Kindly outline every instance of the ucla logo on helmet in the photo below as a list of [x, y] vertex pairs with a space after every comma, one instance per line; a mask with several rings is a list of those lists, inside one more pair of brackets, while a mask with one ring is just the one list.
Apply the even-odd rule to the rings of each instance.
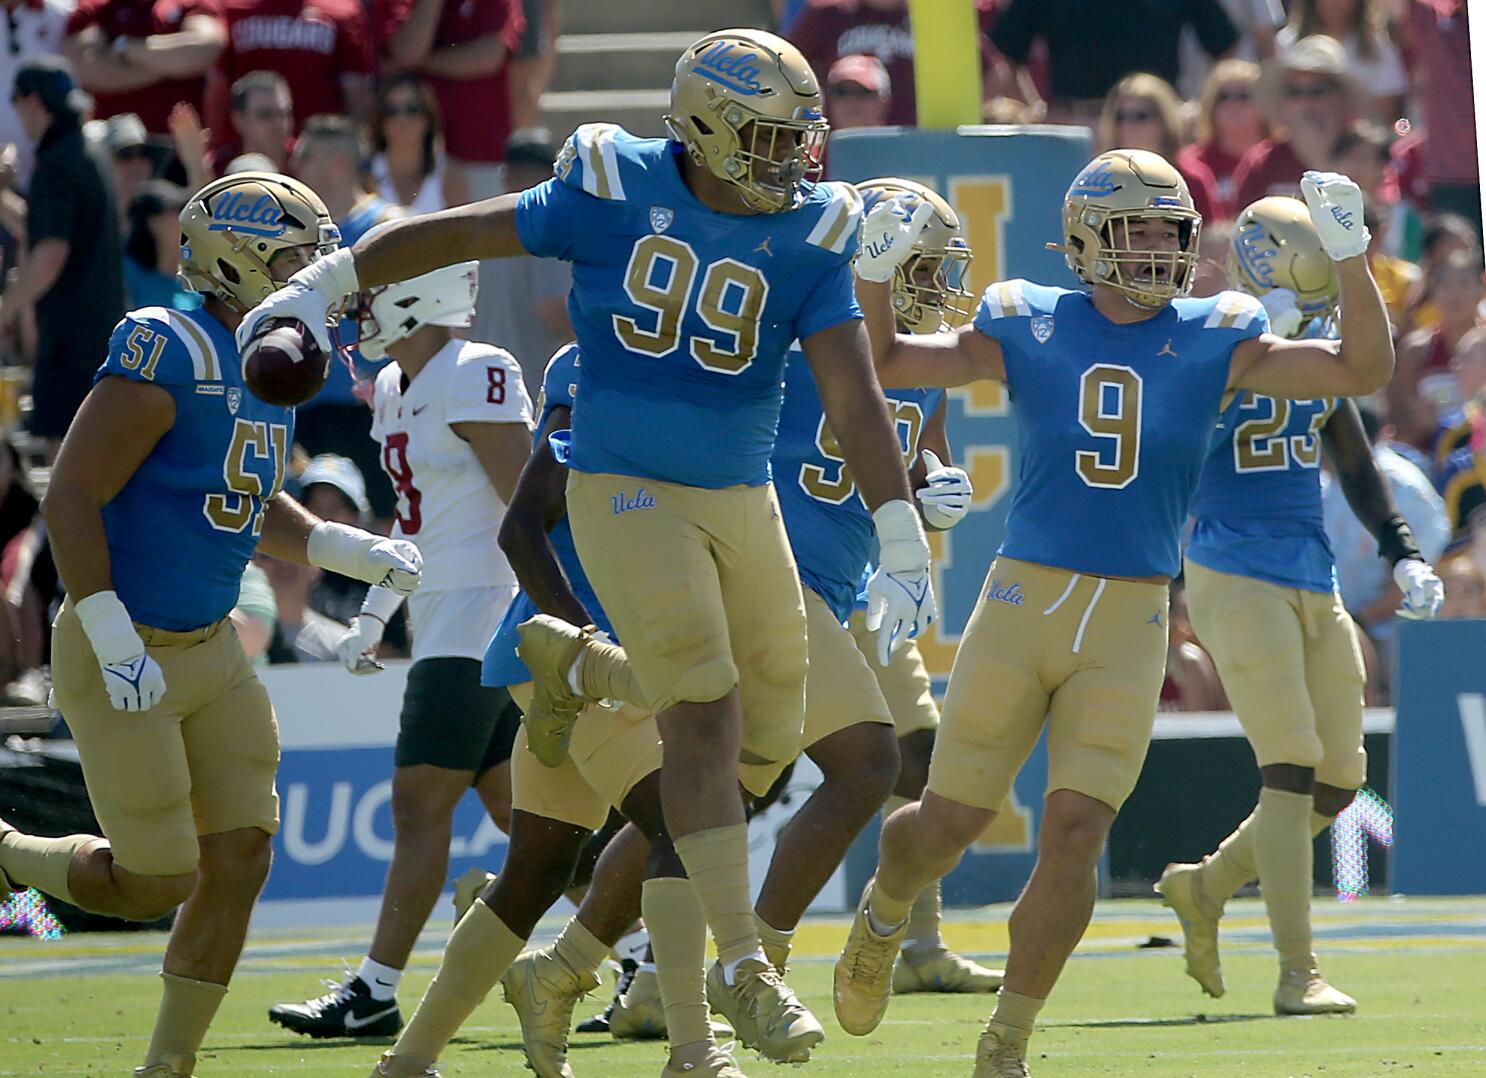
[[216, 200], [211, 207], [211, 222], [208, 227], [209, 231], [238, 231], [269, 238], [281, 237], [288, 229], [277, 201], [267, 194], [262, 194], [251, 200], [240, 191], [231, 190]]
[[706, 48], [696, 65], [723, 86], [745, 96], [753, 96], [763, 93], [766, 89], [758, 80], [761, 70], [757, 64], [758, 54], [751, 50], [740, 50], [727, 41], [719, 41]]
[[1266, 229], [1260, 221], [1250, 220], [1240, 226], [1236, 240], [1236, 253], [1241, 266], [1259, 286], [1269, 289], [1275, 287], [1273, 259], [1279, 255], [1278, 249], [1270, 243]]
[[1084, 170], [1074, 181], [1070, 194], [1102, 196], [1114, 193], [1120, 186], [1114, 178], [1111, 163], [1103, 160]]
[[1040, 344], [1045, 344], [1053, 334], [1055, 326], [1053, 317], [1046, 315], [1033, 316], [1030, 322], [1030, 330], [1035, 340]]

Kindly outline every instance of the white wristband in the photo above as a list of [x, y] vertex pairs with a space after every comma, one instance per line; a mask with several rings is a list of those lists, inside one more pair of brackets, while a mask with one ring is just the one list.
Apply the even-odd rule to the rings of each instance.
[[360, 613], [380, 620], [385, 626], [401, 605], [404, 597], [388, 587], [374, 586], [369, 588], [361, 606]]
[[880, 505], [872, 514], [880, 546], [879, 564], [886, 572], [911, 572], [924, 570], [928, 563], [928, 546], [920, 515], [909, 502], [901, 499], [894, 499]]
[[357, 570], [363, 560], [365, 552], [377, 537], [362, 529], [334, 522], [322, 521], [312, 529], [307, 542], [307, 559], [310, 564], [342, 575], [359, 578]]
[[323, 297], [329, 304], [360, 290], [353, 252], [350, 248], [340, 248], [327, 255], [317, 259], [308, 266], [292, 275], [290, 279], [313, 289]]
[[145, 653], [145, 645], [134, 627], [126, 609], [113, 590], [96, 592], [72, 604], [100, 664], [123, 662]]

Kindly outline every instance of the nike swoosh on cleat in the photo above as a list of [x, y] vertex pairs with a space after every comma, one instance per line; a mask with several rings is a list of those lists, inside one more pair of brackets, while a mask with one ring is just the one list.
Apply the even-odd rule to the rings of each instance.
[[359, 1018], [349, 1015], [344, 1019], [344, 1025], [349, 1030], [354, 1030], [362, 1028], [374, 1022], [391, 1014], [397, 1010], [397, 1006], [394, 1002], [392, 1005], [374, 1014]]

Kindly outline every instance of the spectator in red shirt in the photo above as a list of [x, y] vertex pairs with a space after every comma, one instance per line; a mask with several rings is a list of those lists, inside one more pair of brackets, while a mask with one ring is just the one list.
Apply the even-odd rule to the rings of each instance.
[[[817, 75], [828, 72], [838, 58], [859, 53], [875, 56], [885, 65], [895, 90], [886, 122], [891, 125], [913, 125], [916, 121], [916, 101], [914, 77], [914, 45], [907, 0], [812, 0], [791, 28], [789, 37], [810, 63]], [[982, 29], [988, 29], [992, 20], [990, 0], [975, 0]], [[989, 57], [993, 52], [983, 34], [981, 40], [983, 57]]]
[[512, 126], [508, 63], [521, 38], [526, 23], [519, 0], [384, 0], [380, 30], [384, 73], [415, 73], [427, 79], [439, 101], [443, 118], [445, 144], [449, 158], [463, 166], [473, 200], [500, 194], [504, 185], [499, 167]]
[[876, 57], [863, 54], [853, 54], [841, 58], [832, 65], [826, 79], [826, 114], [833, 130], [887, 125], [892, 100], [891, 79], [885, 67]]
[[1480, 235], [1482, 223], [1477, 150], [1467, 6], [1465, 0], [1413, 0], [1400, 28], [1403, 41], [1411, 56], [1415, 99], [1421, 107], [1428, 134], [1420, 149], [1423, 178], [1429, 193], [1429, 208], [1436, 212], [1452, 212], [1468, 218]]
[[223, 0], [229, 36], [213, 91], [209, 125], [221, 142], [232, 138], [227, 88], [252, 71], [277, 72], [287, 83], [298, 120], [295, 135], [306, 117], [324, 114], [348, 114], [361, 123], [369, 117], [373, 54], [366, 13], [361, 0]]
[[1343, 46], [1325, 35], [1314, 35], [1298, 41], [1269, 71], [1261, 84], [1270, 120], [1279, 133], [1258, 143], [1245, 156], [1237, 169], [1235, 206], [1243, 207], [1262, 197], [1279, 194], [1298, 197], [1301, 174], [1308, 169], [1330, 170], [1336, 141], [1366, 108], [1366, 94], [1351, 75]]
[[219, 0], [79, 0], [68, 22], [63, 51], [77, 73], [80, 84], [95, 97], [95, 116], [102, 118], [125, 112], [136, 113], [153, 136], [168, 137], [170, 112], [177, 102], [185, 101], [201, 107], [205, 94], [207, 74], [223, 49], [226, 37]]
[[252, 71], [232, 83], [230, 98], [230, 121], [236, 136], [232, 141], [218, 146], [207, 158], [212, 177], [223, 175], [227, 166], [233, 159], [246, 153], [259, 153], [273, 161], [277, 171], [285, 172], [294, 144], [294, 106], [289, 84], [281, 75], [271, 71]]
[[1214, 177], [1218, 206], [1216, 211], [1219, 218], [1232, 219], [1244, 205], [1236, 203], [1236, 171], [1243, 156], [1267, 135], [1267, 127], [1257, 101], [1260, 68], [1252, 62], [1232, 59], [1221, 61], [1212, 68], [1202, 90], [1196, 124], [1196, 143], [1183, 148], [1176, 163], [1183, 168], [1204, 165]]
[[1141, 149], [1158, 153], [1173, 163], [1186, 181], [1196, 209], [1204, 220], [1214, 219], [1217, 202], [1214, 177], [1200, 160], [1181, 165], [1178, 152], [1181, 145], [1181, 104], [1172, 86], [1156, 75], [1138, 73], [1121, 78], [1107, 95], [1098, 127], [1098, 138], [1101, 152], [1118, 148]]

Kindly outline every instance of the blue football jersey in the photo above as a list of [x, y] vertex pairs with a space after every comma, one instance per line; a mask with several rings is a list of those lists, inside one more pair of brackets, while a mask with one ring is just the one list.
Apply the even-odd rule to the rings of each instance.
[[791, 343], [861, 315], [855, 300], [851, 267], [862, 203], [852, 187], [837, 183], [808, 184], [802, 207], [778, 214], [743, 215], [714, 212], [696, 200], [681, 178], [681, 144], [665, 139], [639, 139], [608, 123], [578, 127], [559, 155], [554, 179], [522, 193], [515, 210], [518, 235], [527, 252], [574, 264], [568, 308], [584, 360], [584, 392], [573, 412], [572, 467], [583, 472], [612, 473], [706, 488], [766, 483], [779, 418], [781, 378]]
[[[531, 680], [531, 675], [516, 653], [519, 625], [541, 611], [523, 590], [518, 592], [505, 614], [487, 648], [482, 667], [482, 684], [499, 687], [521, 684]], [[579, 381], [580, 349], [576, 344], [569, 344], [557, 352], [549, 362], [538, 403], [538, 417], [534, 439], [540, 436], [553, 409], [559, 406], [573, 409]], [[612, 634], [612, 627], [587, 578], [577, 554], [568, 520], [565, 515], [555, 523], [548, 534], [560, 565], [574, 593], [600, 629]], [[553, 450], [561, 452], [555, 440]]]
[[[791, 350], [784, 381], [784, 401], [772, 466], [785, 524], [802, 583], [814, 590], [844, 623], [854, 605], [865, 567], [876, 551], [874, 522], [846, 465], [834, 434], [830, 431], [808, 361], [800, 349]], [[908, 467], [916, 460], [922, 428], [943, 399], [943, 389], [888, 390], [887, 394]]]
[[1178, 299], [1146, 321], [1118, 325], [1098, 313], [1089, 294], [1012, 279], [987, 288], [975, 317], [975, 329], [1000, 343], [1018, 430], [1019, 474], [1001, 552], [1012, 558], [1093, 575], [1123, 577], [1176, 576], [1180, 570], [1179, 535], [1218, 421], [1234, 346], [1267, 330], [1268, 319], [1257, 299], [1231, 291], [1207, 299]]
[[176, 411], [173, 427], [157, 443], [120, 492], [102, 510], [115, 589], [133, 620], [165, 630], [182, 631], [214, 623], [227, 615], [237, 602], [242, 574], [260, 539], [265, 505], [281, 488], [293, 435], [294, 409], [268, 405], [244, 388], [240, 357], [231, 331], [206, 312], [150, 307], [129, 312], [115, 329], [95, 381], [113, 375], [156, 385], [172, 394]]
[[1195, 521], [1187, 552], [1188, 559], [1210, 569], [1315, 592], [1330, 592], [1335, 586], [1333, 554], [1323, 525], [1320, 476], [1321, 432], [1336, 408], [1335, 399], [1287, 401], [1246, 393], [1229, 413], [1207, 459], [1191, 508]]

